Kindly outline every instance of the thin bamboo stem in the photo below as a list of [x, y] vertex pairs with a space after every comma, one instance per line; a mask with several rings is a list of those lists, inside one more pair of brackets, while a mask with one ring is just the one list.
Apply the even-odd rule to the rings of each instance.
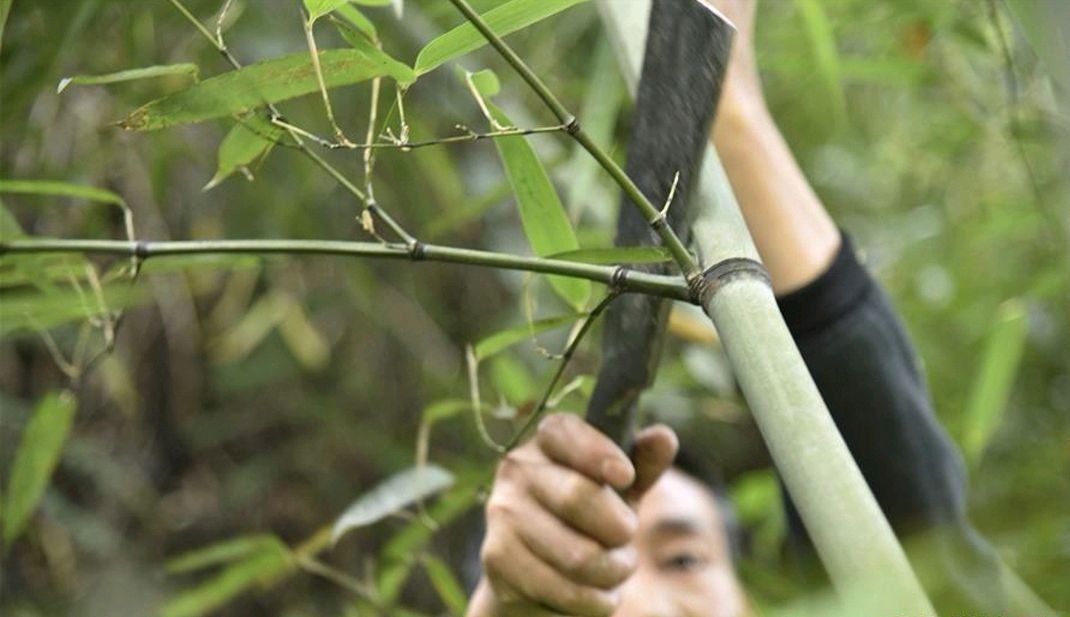
[[419, 243], [414, 245], [391, 243], [307, 240], [242, 240], [148, 241], [132, 242], [117, 240], [73, 239], [20, 239], [0, 243], [0, 257], [13, 254], [79, 253], [135, 256], [145, 260], [155, 257], [210, 254], [313, 254], [453, 263], [508, 270], [544, 273], [584, 279], [616, 287], [625, 293], [642, 293], [685, 301], [691, 300], [688, 286], [681, 277], [646, 273], [619, 266], [598, 265], [557, 259], [514, 255], [478, 250]]
[[637, 206], [670, 253], [687, 280], [691, 281], [701, 275], [696, 261], [654, 205], [646, 197], [615, 161], [585, 133], [577, 119], [557, 98], [521, 58], [498, 36], [494, 33], [478, 13], [464, 0], [450, 0], [458, 9], [528, 84], [551, 111], [573, 139], [583, 146]]

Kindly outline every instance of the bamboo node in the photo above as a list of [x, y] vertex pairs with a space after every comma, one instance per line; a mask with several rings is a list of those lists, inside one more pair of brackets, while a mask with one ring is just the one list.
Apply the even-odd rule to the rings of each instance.
[[760, 280], [771, 287], [771, 279], [767, 269], [758, 261], [748, 258], [727, 258], [710, 266], [699, 275], [687, 281], [694, 301], [704, 307], [719, 290], [732, 280], [743, 279]]

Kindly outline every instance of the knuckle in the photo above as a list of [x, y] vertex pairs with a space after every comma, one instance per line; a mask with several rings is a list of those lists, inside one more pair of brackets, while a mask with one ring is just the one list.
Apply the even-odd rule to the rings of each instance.
[[578, 475], [572, 475], [566, 482], [562, 491], [562, 506], [567, 513], [574, 514], [582, 512], [590, 505], [591, 497], [590, 488], [587, 481], [582, 477]]
[[592, 546], [585, 543], [578, 543], [568, 548], [563, 560], [565, 568], [569, 574], [575, 575], [584, 571], [590, 567], [595, 562], [598, 557], [599, 551]]
[[501, 567], [508, 552], [503, 542], [492, 536], [488, 536], [481, 547], [480, 554], [480, 559], [485, 571], [496, 576], [501, 575]]
[[516, 507], [508, 500], [495, 493], [487, 502], [485, 508], [485, 516], [488, 521], [494, 520], [497, 521], [511, 519], [515, 513]]

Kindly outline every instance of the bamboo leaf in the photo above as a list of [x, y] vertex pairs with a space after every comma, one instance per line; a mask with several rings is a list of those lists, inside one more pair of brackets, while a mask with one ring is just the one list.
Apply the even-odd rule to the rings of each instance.
[[1057, 0], [1043, 2], [1032, 0], [1005, 0], [1029, 42], [1053, 79], [1063, 87], [1064, 103], [1066, 93], [1070, 88], [1070, 4]]
[[[282, 132], [280, 128], [256, 114], [249, 114], [234, 125], [224, 138], [219, 147], [217, 170], [215, 174], [202, 190], [210, 190], [239, 169], [243, 169], [258, 159], [265, 157], [277, 141]], [[253, 175], [247, 172], [247, 177], [251, 180]]]
[[313, 22], [322, 17], [332, 12], [349, 3], [349, 0], [303, 0], [303, 4], [308, 14], [308, 18], [309, 22]]
[[35, 194], [61, 196], [84, 199], [92, 201], [107, 203], [125, 207], [125, 201], [118, 195], [110, 191], [91, 186], [51, 180], [22, 180], [0, 179], [0, 193], [12, 193]]
[[57, 94], [63, 92], [70, 84], [95, 85], [115, 83], [150, 78], [173, 75], [190, 75], [196, 80], [199, 68], [196, 64], [188, 63], [177, 63], [179, 64], [159, 65], [133, 69], [129, 69], [111, 73], [98, 75], [78, 75], [61, 79], [57, 86]]
[[208, 579], [169, 598], [160, 609], [160, 616], [165, 617], [197, 617], [208, 613], [222, 606], [237, 595], [258, 584], [264, 585], [295, 569], [295, 563], [288, 548], [280, 541], [271, 537], [269, 542], [265, 542], [238, 561], [232, 563]]
[[[90, 300], [88, 306], [74, 289], [69, 289], [52, 293], [44, 293], [37, 291], [9, 293], [5, 292], [3, 300], [0, 304], [0, 339], [16, 333], [44, 329], [49, 329], [70, 321], [81, 320], [96, 314], [98, 310], [96, 303]], [[126, 284], [117, 284], [104, 287], [104, 297], [109, 309], [116, 310], [146, 301], [150, 298], [142, 288], [132, 287]]]
[[535, 334], [560, 327], [573, 322], [582, 317], [584, 313], [573, 313], [554, 317], [542, 319], [505, 329], [482, 339], [475, 345], [474, 350], [477, 359], [482, 361], [518, 343], [532, 338]]
[[845, 115], [846, 104], [840, 80], [839, 57], [831, 24], [821, 0], [795, 0], [795, 5], [801, 16], [807, 38], [810, 45], [814, 61], [813, 67], [824, 91], [833, 121], [837, 124]]
[[310, 371], [318, 371], [327, 366], [330, 358], [330, 345], [316, 328], [301, 305], [296, 302], [292, 302], [290, 309], [278, 324], [279, 332], [287, 347], [303, 368]]
[[[131, 130], [153, 130], [237, 114], [244, 114], [258, 107], [318, 91], [319, 87], [310, 54], [302, 52], [267, 60], [204, 80], [184, 90], [148, 103], [130, 113], [118, 126]], [[369, 49], [336, 49], [321, 51], [319, 56], [324, 82], [328, 88], [349, 85], [380, 76], [388, 76], [402, 83], [408, 83], [415, 79], [412, 69], [392, 59], [384, 53]]]
[[436, 592], [451, 615], [464, 615], [467, 609], [467, 597], [465, 591], [451, 571], [446, 563], [434, 555], [429, 554], [424, 556], [422, 562], [425, 570]]
[[37, 505], [47, 486], [53, 471], [59, 460], [63, 445], [67, 438], [76, 408], [76, 400], [70, 392], [52, 393], [45, 396], [39, 401], [24, 428], [11, 465], [10, 476], [7, 483], [3, 515], [3, 537], [5, 547], [9, 547], [22, 531]]
[[[585, 0], [512, 0], [483, 14], [483, 19], [497, 35], [503, 36], [522, 29], [579, 3]], [[416, 75], [421, 75], [431, 71], [450, 60], [480, 48], [486, 44], [486, 39], [471, 24], [466, 22], [433, 39], [419, 52], [415, 64]]]
[[17, 220], [5, 206], [0, 201], [0, 241], [20, 238], [25, 235]]
[[[540, 256], [577, 250], [579, 246], [575, 233], [559, 198], [544, 167], [531, 146], [522, 135], [496, 138], [495, 145], [514, 193], [523, 229], [533, 251]], [[590, 295], [591, 285], [585, 280], [556, 276], [548, 276], [551, 285], [561, 298], [578, 311], [585, 305]], [[490, 96], [496, 91], [497, 80], [490, 71], [482, 71], [472, 75], [472, 81], [483, 96]], [[504, 126], [512, 126], [508, 117], [492, 103], [487, 100], [486, 105], [494, 120]]]
[[169, 573], [178, 573], [189, 572], [234, 561], [247, 556], [252, 553], [269, 549], [273, 549], [281, 543], [274, 535], [260, 534], [234, 538], [187, 552], [166, 562], [165, 567]]
[[2, 46], [3, 34], [8, 16], [11, 8], [12, 0], [0, 0], [0, 46]]
[[345, 19], [343, 20], [333, 19], [343, 37], [353, 46], [359, 48], [363, 45], [356, 44], [349, 35], [354, 33], [358, 33], [364, 37], [367, 41], [373, 43], [379, 40], [377, 30], [374, 24], [364, 14], [354, 7], [347, 4], [336, 10], [336, 14]]
[[[381, 600], [385, 605], [395, 602], [416, 561], [413, 556], [419, 553], [429, 542], [434, 532], [424, 521], [416, 520], [406, 525], [387, 542], [380, 553], [382, 564], [377, 573], [377, 586]], [[469, 509], [478, 497], [480, 486], [487, 481], [489, 472], [470, 471], [461, 473], [457, 483], [428, 508], [428, 515], [441, 526], [447, 524]]]
[[636, 264], [663, 263], [671, 260], [671, 255], [666, 248], [659, 246], [634, 246], [632, 247], [614, 247], [582, 249], [549, 255], [550, 258], [584, 263], [599, 264]]
[[350, 530], [374, 523], [408, 506], [449, 487], [454, 481], [453, 475], [439, 466], [429, 464], [404, 470], [387, 479], [356, 500], [336, 521], [332, 529], [332, 541], [337, 542], [339, 538]]
[[966, 460], [976, 462], [1001, 423], [1011, 395], [1025, 346], [1028, 324], [1024, 305], [1017, 298], [1003, 303], [998, 310], [996, 318], [984, 346], [980, 366], [973, 383], [964, 416], [964, 432], [962, 446]]

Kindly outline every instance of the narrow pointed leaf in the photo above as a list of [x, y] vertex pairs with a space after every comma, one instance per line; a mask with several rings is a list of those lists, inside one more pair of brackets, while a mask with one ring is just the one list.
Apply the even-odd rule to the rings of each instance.
[[[202, 81], [184, 90], [146, 104], [130, 113], [119, 125], [129, 130], [153, 130], [237, 114], [243, 114], [268, 103], [274, 103], [319, 91], [319, 86], [309, 53], [301, 52], [264, 61]], [[415, 79], [411, 68], [374, 49], [333, 49], [321, 51], [319, 56], [324, 82], [330, 88], [353, 84], [380, 76], [387, 76], [405, 84]]]
[[53, 392], [41, 399], [23, 430], [11, 466], [10, 476], [7, 483], [3, 515], [3, 537], [5, 547], [9, 547], [22, 531], [45, 491], [53, 471], [59, 460], [63, 445], [67, 438], [76, 408], [76, 401], [69, 392], [57, 393]]
[[349, 3], [349, 0], [302, 0], [310, 22], [314, 22], [321, 17], [328, 14]]
[[25, 235], [17, 220], [4, 205], [0, 202], [0, 241], [19, 238]]
[[353, 529], [372, 524], [452, 485], [454, 478], [447, 470], [432, 464], [407, 469], [387, 479], [356, 500], [336, 521], [332, 530], [332, 541], [336, 542], [343, 535]]
[[846, 105], [840, 78], [839, 57], [830, 19], [821, 0], [795, 0], [796, 7], [801, 15], [805, 33], [809, 41], [814, 61], [813, 70], [820, 82], [832, 121], [837, 124], [844, 117]]
[[[336, 10], [336, 14], [345, 19], [342, 23], [353, 28], [362, 35], [370, 42], [378, 41], [378, 33], [374, 23], [369, 20], [363, 13], [354, 7], [347, 4]], [[342, 30], [344, 37], [347, 30]]]
[[0, 193], [16, 193], [50, 195], [85, 199], [93, 201], [125, 206], [124, 200], [113, 192], [91, 186], [51, 180], [22, 180], [0, 179]]
[[447, 564], [437, 557], [431, 554], [423, 556], [423, 566], [437, 594], [450, 615], [464, 615], [467, 609], [467, 595]]
[[62, 93], [70, 84], [93, 85], [108, 84], [150, 78], [174, 75], [188, 75], [196, 79], [199, 69], [196, 64], [188, 63], [177, 63], [179, 64], [161, 65], [126, 70], [100, 75], [78, 75], [61, 79], [57, 87], [57, 93]]
[[974, 379], [964, 417], [965, 422], [962, 447], [967, 461], [976, 462], [1001, 423], [1011, 395], [1025, 346], [1028, 323], [1024, 306], [1019, 300], [1010, 300], [1001, 305], [982, 352], [980, 367]]
[[196, 585], [180, 592], [168, 599], [162, 606], [159, 613], [163, 617], [197, 617], [205, 615], [222, 606], [236, 596], [256, 585], [262, 585], [295, 570], [296, 566], [288, 548], [279, 540], [272, 538], [274, 542], [266, 543], [243, 558], [228, 565], [212, 576]]
[[[544, 167], [531, 146], [523, 136], [509, 136], [495, 139], [495, 145], [514, 193], [524, 233], [536, 255], [544, 256], [580, 249], [574, 231], [556, 191]], [[589, 281], [552, 275], [548, 277], [552, 287], [564, 301], [577, 310], [582, 308], [589, 298], [591, 287]], [[497, 80], [490, 71], [482, 71], [473, 76], [473, 83], [484, 96], [490, 96], [495, 90]], [[491, 102], [487, 100], [487, 106], [494, 119], [503, 126], [512, 126], [509, 118]]]
[[237, 123], [226, 135], [220, 145], [218, 155], [217, 171], [203, 189], [208, 190], [215, 187], [236, 171], [267, 155], [281, 134], [283, 130], [256, 114], [250, 114]]
[[193, 571], [213, 566], [232, 562], [256, 552], [276, 548], [280, 543], [279, 539], [271, 535], [263, 534], [233, 538], [214, 544], [187, 552], [169, 560], [164, 564], [169, 573], [180, 573]]
[[539, 320], [508, 328], [491, 335], [481, 340], [475, 345], [474, 350], [477, 359], [484, 360], [518, 343], [530, 339], [533, 335], [571, 323], [583, 317], [583, 313], [574, 313]]
[[[524, 28], [579, 3], [585, 0], [512, 0], [483, 14], [483, 19], [497, 35], [503, 36]], [[480, 48], [486, 44], [486, 39], [471, 24], [466, 22], [433, 39], [418, 54], [415, 64], [416, 75], [425, 74], [450, 60]]]

